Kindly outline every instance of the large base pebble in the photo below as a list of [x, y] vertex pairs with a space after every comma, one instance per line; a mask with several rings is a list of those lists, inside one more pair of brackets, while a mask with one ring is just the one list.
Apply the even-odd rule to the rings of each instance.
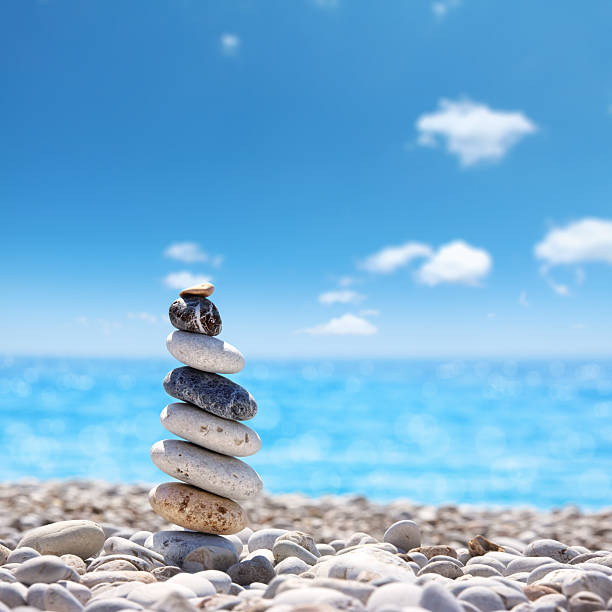
[[149, 499], [151, 506], [155, 512], [170, 522], [194, 531], [222, 535], [237, 533], [246, 526], [247, 518], [245, 512], [236, 502], [182, 483], [171, 482], [158, 485], [149, 492]]
[[147, 547], [163, 556], [167, 563], [181, 568], [185, 562], [191, 563], [193, 572], [201, 571], [210, 569], [225, 570], [239, 560], [236, 550], [232, 542], [223, 536], [203, 534], [189, 531], [161, 531], [150, 536], [145, 543]]

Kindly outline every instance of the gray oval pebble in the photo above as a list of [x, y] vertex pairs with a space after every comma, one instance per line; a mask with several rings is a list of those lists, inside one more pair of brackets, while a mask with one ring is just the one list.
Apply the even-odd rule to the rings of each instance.
[[41, 556], [30, 559], [21, 564], [14, 572], [15, 577], [23, 584], [30, 585], [38, 582], [43, 583], [53, 583], [63, 579], [69, 579], [78, 582], [79, 576], [74, 569], [66, 565], [59, 557], [50, 555], [41, 555]]

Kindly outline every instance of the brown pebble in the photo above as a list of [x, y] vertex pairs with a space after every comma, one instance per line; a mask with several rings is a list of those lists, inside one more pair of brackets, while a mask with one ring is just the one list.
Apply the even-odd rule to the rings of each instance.
[[160, 582], [166, 581], [170, 578], [175, 575], [183, 572], [183, 570], [178, 567], [174, 566], [165, 566], [156, 568], [151, 571], [152, 575]]
[[239, 504], [231, 500], [202, 490], [193, 486], [177, 482], [170, 482], [157, 485], [149, 493], [149, 502], [154, 511], [162, 517], [170, 522], [190, 530], [212, 534], [225, 535], [237, 533], [246, 527], [247, 521], [246, 513]]
[[9, 548], [1, 544], [0, 545], [0, 566], [4, 565], [11, 551]]
[[530, 601], [534, 601], [538, 599], [543, 596], [551, 594], [558, 594], [558, 591], [550, 587], [543, 585], [530, 584], [523, 587], [523, 591], [524, 593]]
[[478, 535], [468, 541], [469, 552], [473, 557], [485, 555], [486, 553], [491, 551], [504, 552], [505, 550], [503, 547], [496, 544], [481, 535]]
[[87, 569], [85, 563], [81, 558], [75, 555], [71, 554], [65, 554], [60, 557], [68, 566], [72, 568], [80, 575], [86, 574]]
[[187, 295], [195, 295], [205, 297], [211, 296], [214, 291], [214, 285], [207, 282], [187, 288], [181, 291], [179, 295], [183, 297]]
[[138, 568], [134, 566], [130, 561], [117, 559], [103, 563], [98, 566], [93, 570], [94, 572], [103, 571], [138, 571]]
[[409, 552], [417, 552], [421, 553], [426, 556], [427, 559], [430, 559], [435, 556], [440, 555], [450, 556], [451, 557], [457, 559], [457, 554], [456, 550], [448, 546], [439, 545], [437, 546], [424, 546], [411, 549]]
[[106, 583], [110, 584], [131, 581], [136, 581], [144, 583], [153, 583], [157, 581], [151, 573], [143, 571], [95, 571], [84, 574], [81, 578], [81, 584], [90, 588], [97, 584]]

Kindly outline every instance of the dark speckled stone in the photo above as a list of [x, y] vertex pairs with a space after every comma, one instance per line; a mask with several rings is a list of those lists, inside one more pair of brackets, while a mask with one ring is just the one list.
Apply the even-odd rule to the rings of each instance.
[[216, 336], [221, 332], [222, 326], [221, 318], [218, 310], [214, 304], [206, 298], [199, 296], [188, 295], [175, 300], [171, 305], [169, 311], [169, 316], [171, 324], [179, 330], [203, 334], [210, 336]]
[[217, 374], [200, 371], [190, 367], [181, 367], [173, 370], [167, 374], [164, 380], [164, 388], [168, 394], [178, 399], [191, 403], [208, 412], [226, 419], [239, 420], [247, 420], [253, 418], [257, 411], [257, 405], [251, 394], [242, 387], [226, 378]]

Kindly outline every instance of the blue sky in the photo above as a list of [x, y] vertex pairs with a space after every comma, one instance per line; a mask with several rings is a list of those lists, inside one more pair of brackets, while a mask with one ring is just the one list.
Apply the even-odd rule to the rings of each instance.
[[212, 277], [227, 339], [251, 357], [610, 354], [612, 345], [612, 185], [610, 170], [612, 136], [611, 3], [602, 1], [585, 3], [521, 1], [510, 3], [468, 0], [366, 2], [361, 0], [197, 1], [22, 1], [2, 4], [0, 24], [1, 93], [0, 202], [3, 222], [0, 350], [7, 353], [110, 355], [164, 355], [168, 306], [184, 282]]

